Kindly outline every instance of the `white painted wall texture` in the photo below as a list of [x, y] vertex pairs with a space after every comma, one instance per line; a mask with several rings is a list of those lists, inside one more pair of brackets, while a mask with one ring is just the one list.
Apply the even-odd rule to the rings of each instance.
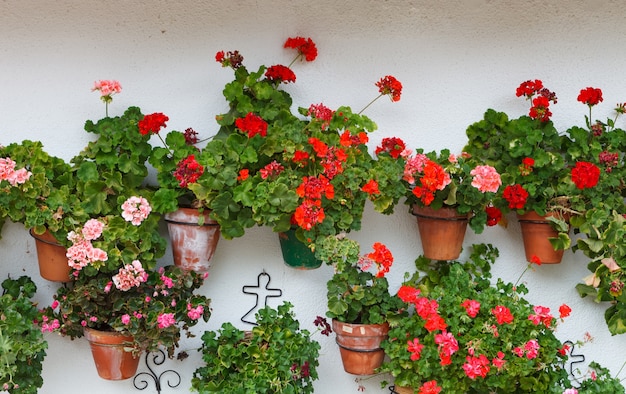
[[[626, 101], [625, 54], [621, 45], [626, 32], [626, 14], [620, 1], [524, 1], [461, 0], [443, 2], [384, 0], [337, 2], [333, 0], [216, 1], [192, 0], [181, 2], [139, 0], [79, 1], [0, 0], [0, 143], [18, 142], [24, 139], [41, 140], [50, 153], [68, 159], [77, 154], [90, 138], [82, 129], [85, 120], [104, 117], [104, 106], [90, 89], [96, 79], [118, 79], [124, 91], [113, 99], [109, 114], [120, 115], [127, 106], [138, 105], [144, 113], [163, 112], [170, 117], [169, 129], [195, 128], [204, 138], [218, 131], [213, 117], [227, 108], [220, 91], [232, 74], [213, 61], [217, 50], [240, 50], [248, 67], [289, 62], [294, 54], [281, 48], [286, 37], [298, 35], [313, 38], [320, 52], [316, 62], [295, 66], [298, 82], [286, 88], [299, 106], [322, 102], [331, 108], [347, 104], [358, 110], [376, 95], [375, 81], [390, 73], [405, 85], [400, 103], [381, 100], [366, 112], [380, 127], [371, 137], [372, 149], [385, 136], [401, 136], [412, 148], [460, 150], [465, 143], [465, 129], [491, 107], [518, 117], [528, 109], [525, 102], [513, 95], [520, 81], [539, 78], [560, 97], [552, 111], [559, 129], [584, 122], [585, 107], [575, 100], [580, 89], [589, 86], [602, 88], [605, 100], [593, 114], [601, 119], [609, 115], [615, 103]], [[283, 265], [276, 235], [266, 228], [254, 228], [237, 240], [220, 240], [209, 278], [202, 291], [212, 298], [213, 316], [208, 324], [197, 325], [195, 332], [218, 328], [225, 320], [245, 328], [239, 320], [254, 303], [254, 297], [241, 293], [242, 286], [255, 284], [262, 269], [272, 276], [272, 286], [283, 289], [283, 299], [271, 299], [271, 305], [290, 300], [302, 325], [310, 329], [315, 316], [325, 314], [327, 281], [333, 272], [326, 266], [311, 272], [294, 271]], [[567, 251], [562, 265], [542, 266], [524, 276], [530, 290], [529, 299], [555, 309], [566, 301], [573, 309], [572, 315], [556, 332], [561, 339], [580, 340], [588, 331], [595, 339], [580, 351], [616, 372], [623, 363], [626, 336], [610, 337], [603, 319], [604, 308], [578, 296], [573, 286], [587, 275], [585, 258]], [[44, 385], [40, 393], [134, 393], [132, 381], [108, 382], [98, 378], [85, 340], [73, 341], [49, 333], [50, 346], [44, 366]], [[413, 272], [413, 260], [422, 252], [415, 221], [402, 204], [392, 216], [381, 216], [368, 207], [362, 230], [352, 235], [367, 249], [376, 241], [386, 243], [397, 259], [389, 276], [396, 290], [405, 271]], [[47, 304], [58, 285], [38, 279], [33, 241], [19, 224], [5, 226], [0, 243], [0, 278], [29, 274], [38, 282], [38, 302]], [[518, 224], [511, 219], [509, 229], [489, 228], [480, 236], [468, 231], [465, 243], [492, 242], [502, 252], [493, 272], [512, 282], [526, 267]], [[322, 349], [316, 393], [356, 393], [355, 377], [343, 372], [334, 339], [320, 336]], [[182, 343], [192, 356], [184, 362], [168, 361], [165, 367], [179, 370], [183, 381], [177, 389], [164, 388], [164, 393], [188, 392], [192, 373], [201, 361], [194, 349], [200, 347], [200, 337]], [[380, 388], [378, 377], [360, 382], [368, 393], [389, 392]], [[152, 386], [142, 392], [156, 392]]]

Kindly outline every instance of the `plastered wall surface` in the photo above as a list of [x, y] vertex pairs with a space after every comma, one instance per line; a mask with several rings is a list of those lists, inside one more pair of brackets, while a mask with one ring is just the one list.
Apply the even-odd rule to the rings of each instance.
[[[83, 131], [84, 120], [104, 117], [104, 106], [90, 89], [96, 79], [117, 79], [124, 88], [109, 107], [110, 115], [119, 115], [130, 105], [139, 106], [144, 113], [162, 112], [169, 116], [168, 130], [183, 130], [191, 126], [204, 138], [218, 132], [214, 117], [228, 108], [220, 90], [233, 74], [213, 60], [218, 50], [240, 50], [250, 70], [261, 64], [289, 64], [294, 54], [282, 48], [285, 38], [298, 35], [313, 38], [320, 52], [315, 62], [295, 65], [296, 85], [285, 86], [299, 107], [321, 102], [332, 108], [345, 104], [359, 110], [378, 94], [374, 83], [387, 74], [395, 76], [404, 85], [401, 101], [379, 100], [366, 112], [380, 127], [370, 138], [371, 150], [385, 137], [400, 136], [410, 147], [431, 150], [447, 148], [458, 154], [466, 141], [465, 129], [491, 107], [515, 117], [526, 113], [528, 104], [514, 94], [521, 81], [540, 78], [560, 99], [552, 108], [554, 122], [561, 131], [574, 124], [583, 125], [587, 108], [575, 100], [580, 89], [591, 86], [603, 89], [605, 101], [593, 111], [598, 120], [610, 116], [615, 103], [626, 101], [625, 54], [620, 45], [626, 32], [626, 12], [618, 1], [502, 1], [480, 0], [452, 1], [345, 1], [319, 0], [313, 3], [297, 0], [251, 1], [67, 1], [0, 0], [0, 144], [39, 139], [49, 153], [68, 159], [78, 153], [91, 137]], [[191, 356], [184, 361], [168, 360], [160, 370], [172, 368], [180, 372], [182, 382], [175, 390], [164, 386], [163, 393], [188, 392], [192, 373], [200, 364], [200, 334], [229, 321], [245, 329], [240, 319], [255, 303], [254, 297], [241, 292], [243, 286], [256, 284], [258, 274], [264, 270], [271, 275], [272, 286], [282, 289], [284, 297], [270, 300], [270, 306], [289, 299], [302, 325], [312, 330], [315, 317], [326, 312], [326, 283], [333, 271], [326, 265], [315, 271], [295, 271], [283, 265], [277, 237], [269, 228], [253, 228], [242, 238], [220, 241], [208, 279], [201, 290], [212, 299], [213, 315], [210, 321], [194, 327], [198, 337], [183, 342], [181, 348]], [[538, 267], [524, 276], [530, 300], [555, 309], [567, 302], [574, 312], [557, 330], [560, 339], [581, 340], [588, 331], [594, 339], [579, 351], [617, 372], [625, 359], [626, 336], [611, 337], [602, 318], [605, 307], [579, 297], [574, 287], [587, 273], [584, 256], [567, 251], [562, 264]], [[71, 340], [47, 333], [49, 348], [43, 371], [44, 383], [40, 393], [134, 393], [133, 381], [109, 382], [98, 378], [85, 340]], [[389, 276], [395, 291], [405, 272], [414, 272], [414, 260], [422, 251], [414, 218], [401, 203], [392, 216], [381, 216], [368, 206], [361, 231], [353, 234], [367, 251], [375, 241], [386, 243], [396, 260]], [[38, 278], [34, 241], [21, 225], [6, 224], [0, 242], [0, 278], [30, 274], [39, 286], [37, 301], [47, 305], [58, 285]], [[518, 223], [510, 217], [508, 228], [487, 228], [483, 234], [467, 233], [465, 245], [489, 241], [501, 250], [493, 274], [513, 283], [526, 267]], [[355, 393], [361, 384], [367, 393], [384, 393], [378, 376], [358, 382], [343, 371], [334, 338], [316, 336], [322, 345], [316, 394]], [[172, 263], [169, 250], [161, 264]], [[142, 392], [156, 392], [152, 384]]]

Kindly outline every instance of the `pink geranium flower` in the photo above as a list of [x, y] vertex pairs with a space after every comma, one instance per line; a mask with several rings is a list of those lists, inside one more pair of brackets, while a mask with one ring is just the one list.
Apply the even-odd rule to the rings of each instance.
[[487, 165], [479, 165], [474, 168], [470, 173], [473, 177], [471, 184], [482, 192], [491, 192], [495, 193], [502, 184], [500, 176], [494, 167]]

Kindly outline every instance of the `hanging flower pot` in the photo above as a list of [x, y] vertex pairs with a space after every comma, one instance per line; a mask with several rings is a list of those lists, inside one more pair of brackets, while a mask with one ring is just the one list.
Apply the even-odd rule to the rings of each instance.
[[[210, 261], [216, 249], [220, 236], [220, 228], [216, 221], [209, 218], [209, 212], [205, 211], [201, 213], [198, 209], [188, 208], [179, 208], [178, 210], [164, 215], [171, 241], [174, 263], [184, 270], [192, 270], [198, 272], [207, 272], [210, 266]], [[199, 220], [202, 215], [204, 221], [199, 225]]]
[[413, 388], [401, 386], [394, 386], [394, 392], [398, 394], [415, 394], [416, 392]]
[[429, 207], [421, 207], [413, 204], [412, 213], [417, 219], [418, 227], [423, 249], [423, 255], [432, 260], [454, 260], [458, 258], [460, 254], [469, 219], [468, 215], [461, 215], [453, 208], [443, 207], [436, 210]]
[[533, 211], [521, 215], [517, 215], [521, 228], [526, 260], [531, 263], [535, 255], [542, 264], [556, 264], [561, 262], [563, 256], [564, 250], [555, 250], [550, 242], [549, 238], [558, 238], [558, 231], [554, 229], [550, 221], [545, 219], [551, 215], [542, 216]]
[[313, 251], [296, 237], [295, 230], [293, 229], [278, 234], [283, 258], [286, 265], [293, 268], [305, 270], [319, 268], [323, 262], [317, 259], [316, 259]]
[[68, 264], [67, 252], [65, 247], [59, 244], [53, 235], [47, 230], [41, 235], [35, 234], [32, 229], [28, 231], [35, 240], [39, 268], [41, 277], [49, 281], [66, 283], [73, 281], [70, 275], [71, 269]]
[[138, 367], [139, 358], [130, 351], [124, 350], [128, 343], [133, 341], [133, 337], [123, 335], [117, 332], [96, 330], [89, 328], [85, 328], [84, 333], [87, 340], [89, 341], [93, 357], [99, 376], [104, 379], [109, 380], [123, 380], [135, 376]]
[[380, 367], [384, 358], [384, 351], [380, 346], [381, 342], [386, 339], [389, 328], [389, 323], [368, 325], [344, 323], [333, 319], [332, 324], [333, 331], [336, 333], [336, 341], [339, 347], [344, 369], [348, 373], [356, 375], [371, 375], [375, 373], [376, 368]]

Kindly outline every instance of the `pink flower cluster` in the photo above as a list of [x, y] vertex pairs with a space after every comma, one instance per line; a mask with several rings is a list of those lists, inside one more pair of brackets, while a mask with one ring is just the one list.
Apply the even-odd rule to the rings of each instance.
[[526, 356], [527, 359], [533, 359], [537, 357], [540, 346], [536, 339], [531, 340], [527, 341], [523, 348], [519, 347], [512, 348], [513, 353], [517, 355], [518, 357], [522, 357]]
[[203, 315], [204, 311], [203, 305], [199, 305], [196, 307], [194, 309], [190, 303], [188, 304], [187, 305], [187, 311], [188, 309], [187, 315], [190, 319], [194, 320], [198, 320]]
[[90, 219], [85, 224], [79, 233], [72, 231], [68, 233], [67, 239], [71, 241], [72, 245], [67, 249], [66, 256], [68, 259], [68, 265], [75, 270], [79, 271], [86, 266], [97, 261], [106, 262], [108, 258], [106, 251], [93, 246], [91, 241], [95, 240], [100, 237], [104, 228], [104, 224], [96, 219]]
[[94, 86], [91, 91], [99, 91], [102, 97], [109, 97], [114, 94], [120, 93], [122, 89], [121, 85], [119, 81], [113, 80], [100, 80], [94, 82]]
[[49, 322], [49, 318], [45, 315], [41, 317], [43, 321], [41, 325], [41, 332], [44, 333], [48, 332], [52, 332], [60, 328], [60, 324], [58, 319], [54, 319], [53, 321]]
[[175, 318], [173, 313], [162, 313], [164, 314], [160, 314], [157, 318], [157, 325], [159, 329], [166, 328], [167, 328], [175, 324], [176, 324]]
[[12, 159], [8, 158], [0, 158], [0, 182], [4, 180], [8, 181], [11, 186], [16, 186], [25, 183], [30, 177], [32, 173], [24, 168], [19, 169], [15, 170], [16, 163]]
[[151, 207], [148, 202], [144, 197], [132, 196], [123, 203], [121, 207], [123, 211], [122, 216], [125, 220], [132, 223], [133, 225], [138, 226], [146, 219], [151, 212]]
[[138, 260], [134, 260], [131, 264], [127, 264], [122, 268], [120, 268], [117, 275], [113, 276], [112, 279], [117, 289], [122, 291], [126, 291], [130, 289], [139, 285], [147, 280], [148, 275], [143, 268], [141, 264]]
[[501, 178], [494, 167], [487, 165], [479, 165], [474, 168], [470, 173], [473, 177], [471, 185], [478, 189], [483, 193], [488, 192], [497, 192], [502, 183]]

